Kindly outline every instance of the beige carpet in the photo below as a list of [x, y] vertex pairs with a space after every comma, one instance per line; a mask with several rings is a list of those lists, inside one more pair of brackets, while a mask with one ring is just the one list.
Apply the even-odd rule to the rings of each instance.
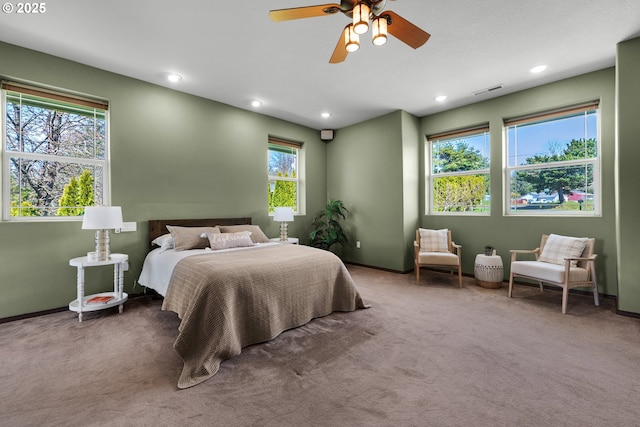
[[246, 348], [240, 356], [223, 363], [219, 373], [203, 384], [182, 391], [175, 386], [182, 366], [172, 347], [179, 321], [173, 313], [160, 311], [160, 301], [145, 297], [129, 301], [122, 316], [113, 310], [87, 314], [84, 323], [78, 323], [75, 313], [64, 312], [0, 325], [0, 426], [10, 426], [465, 426], [640, 426], [640, 320], [616, 315], [611, 299], [596, 309], [590, 296], [570, 295], [567, 315], [560, 314], [560, 292], [517, 286], [512, 300], [506, 297], [506, 288], [493, 290], [476, 287], [472, 278], [465, 278], [465, 289], [458, 289], [454, 279], [444, 274], [424, 272], [421, 286], [415, 286], [412, 273], [404, 275], [349, 265], [360, 292], [372, 308], [351, 313], [336, 313], [285, 333], [267, 343]]

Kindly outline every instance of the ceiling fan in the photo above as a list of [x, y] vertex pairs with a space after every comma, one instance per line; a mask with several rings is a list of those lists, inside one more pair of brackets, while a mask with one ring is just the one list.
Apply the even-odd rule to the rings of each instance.
[[359, 49], [359, 35], [365, 34], [371, 26], [372, 30], [372, 41], [374, 45], [382, 45], [386, 43], [388, 33], [394, 36], [406, 44], [415, 49], [423, 45], [430, 38], [430, 34], [393, 12], [384, 10], [387, 0], [341, 0], [339, 4], [327, 4], [275, 10], [270, 11], [269, 16], [274, 22], [321, 16], [332, 15], [341, 12], [353, 20], [345, 27], [330, 59], [329, 63], [339, 63], [344, 61], [349, 53]]

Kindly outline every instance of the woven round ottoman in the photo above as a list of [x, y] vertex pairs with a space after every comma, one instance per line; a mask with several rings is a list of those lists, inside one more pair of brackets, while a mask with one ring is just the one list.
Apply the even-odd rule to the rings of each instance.
[[502, 287], [503, 277], [503, 265], [502, 258], [497, 255], [491, 255], [489, 256], [481, 254], [477, 254], [475, 259], [474, 274], [477, 285], [484, 288], [495, 289]]

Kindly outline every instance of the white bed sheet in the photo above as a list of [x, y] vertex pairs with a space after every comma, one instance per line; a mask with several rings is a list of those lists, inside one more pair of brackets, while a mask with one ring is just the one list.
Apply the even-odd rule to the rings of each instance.
[[178, 262], [189, 256], [204, 254], [210, 254], [214, 257], [216, 253], [246, 250], [251, 250], [255, 248], [260, 247], [281, 244], [276, 242], [270, 242], [268, 243], [259, 243], [253, 246], [227, 249], [213, 251], [209, 248], [178, 251], [171, 249], [163, 250], [159, 248], [154, 249], [148, 253], [144, 261], [142, 270], [137, 282], [141, 285], [154, 290], [161, 295], [165, 297], [170, 282], [173, 271]]

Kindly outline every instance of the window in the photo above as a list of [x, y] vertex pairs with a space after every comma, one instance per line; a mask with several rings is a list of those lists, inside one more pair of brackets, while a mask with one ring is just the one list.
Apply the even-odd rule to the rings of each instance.
[[273, 213], [276, 207], [292, 207], [295, 213], [300, 213], [300, 162], [301, 144], [269, 137], [268, 150], [268, 178], [269, 182], [268, 193], [268, 212]]
[[107, 205], [107, 104], [9, 82], [2, 82], [3, 123], [2, 166], [2, 215], [4, 220], [52, 220], [82, 215], [84, 205]]
[[428, 212], [440, 214], [446, 213], [485, 214], [490, 213], [489, 145], [490, 141], [488, 125], [476, 128], [442, 134], [427, 136], [430, 165], [428, 171], [430, 197], [426, 198], [430, 201]]
[[508, 194], [506, 198], [508, 205], [506, 210], [508, 214], [543, 215], [597, 215], [600, 211], [599, 183], [600, 179], [598, 136], [598, 106], [595, 102], [589, 104], [533, 116], [505, 121], [507, 136], [507, 165], [506, 174]]

